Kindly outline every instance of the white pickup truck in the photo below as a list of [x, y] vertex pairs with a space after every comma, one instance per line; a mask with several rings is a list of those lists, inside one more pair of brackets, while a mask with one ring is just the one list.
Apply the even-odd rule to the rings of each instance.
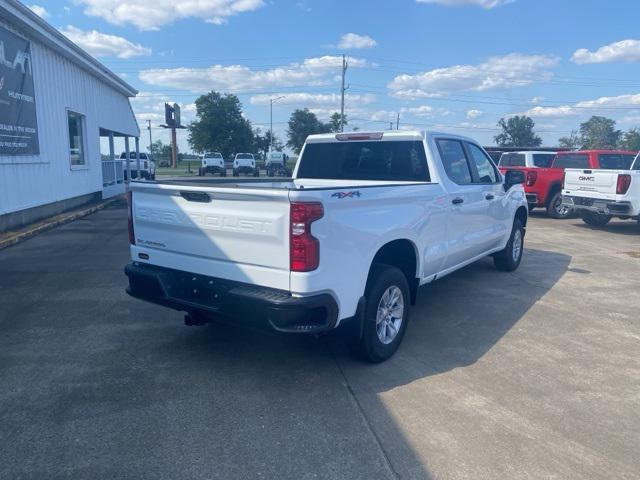
[[490, 254], [498, 270], [515, 271], [521, 260], [528, 214], [521, 171], [508, 171], [503, 177], [484, 150], [471, 139], [448, 133], [393, 132], [328, 134], [308, 136], [290, 181], [213, 181], [132, 183], [129, 226], [131, 262], [124, 270], [129, 278], [128, 292], [131, 296], [186, 312], [186, 324], [200, 324], [215, 318], [264, 325], [282, 332], [322, 333], [348, 322], [357, 327], [352, 342], [357, 353], [373, 363], [390, 358], [402, 340], [419, 286], [433, 281]]
[[640, 224], [640, 155], [637, 155], [629, 168], [628, 163], [624, 166], [631, 169], [612, 170], [608, 169], [566, 169], [562, 193], [563, 204], [572, 208], [581, 215], [582, 220], [589, 225], [600, 227], [605, 225], [614, 217], [637, 220]]

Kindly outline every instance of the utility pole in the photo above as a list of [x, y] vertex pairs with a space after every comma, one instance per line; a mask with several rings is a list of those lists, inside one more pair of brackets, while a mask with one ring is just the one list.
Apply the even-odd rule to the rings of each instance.
[[397, 115], [396, 126], [396, 130], [399, 130], [400, 115], [398, 111]]
[[270, 98], [270, 136], [269, 141], [270, 139], [269, 148], [269, 154], [270, 154], [272, 150], [273, 140], [273, 103], [278, 100], [286, 97], [284, 96], [280, 96], [275, 98]]
[[149, 155], [153, 154], [152, 153], [152, 136], [151, 125], [151, 121], [149, 118], [147, 121], [148, 125], [149, 137]]
[[345, 96], [345, 92], [348, 87], [345, 88], [345, 78], [348, 65], [344, 53], [342, 56], [342, 62], [341, 85], [341, 110], [340, 127], [340, 131], [343, 132], [344, 130], [344, 114]]

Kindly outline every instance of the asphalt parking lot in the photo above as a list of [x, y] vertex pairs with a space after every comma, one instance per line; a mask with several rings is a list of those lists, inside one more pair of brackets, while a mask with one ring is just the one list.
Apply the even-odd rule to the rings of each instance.
[[584, 226], [579, 219], [556, 221], [534, 214], [528, 228], [525, 257], [519, 270], [511, 274], [497, 272], [488, 258], [422, 289], [404, 343], [395, 357], [381, 365], [366, 365], [352, 358], [338, 334], [322, 338], [272, 335], [228, 326], [184, 327], [181, 314], [126, 297], [123, 267], [128, 258], [125, 205], [121, 203], [0, 252], [0, 478], [175, 479], [361, 479], [541, 479], [637, 479], [640, 474], [640, 230], [634, 222], [615, 221], [600, 231]]

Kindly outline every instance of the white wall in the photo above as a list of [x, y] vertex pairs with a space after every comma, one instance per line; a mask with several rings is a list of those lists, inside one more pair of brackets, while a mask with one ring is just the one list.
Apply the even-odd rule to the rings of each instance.
[[[100, 152], [99, 127], [133, 136], [139, 135], [138, 127], [127, 97], [112, 88], [44, 45], [31, 40], [31, 47], [40, 154], [25, 156], [0, 156], [0, 215], [102, 190], [102, 178]], [[86, 168], [72, 170], [70, 166], [67, 119], [67, 108], [85, 115], [85, 152]]]

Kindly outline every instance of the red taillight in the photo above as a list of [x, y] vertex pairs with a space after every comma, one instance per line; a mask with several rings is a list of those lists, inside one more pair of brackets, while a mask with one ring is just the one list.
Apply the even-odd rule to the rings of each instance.
[[533, 186], [537, 180], [537, 172], [532, 170], [529, 170], [526, 175], [526, 186]]
[[315, 221], [323, 217], [323, 207], [321, 203], [315, 202], [292, 202], [290, 206], [290, 267], [291, 271], [304, 272], [315, 270], [319, 264], [319, 242], [311, 233], [311, 224]]
[[132, 192], [128, 191], [126, 195], [128, 207], [128, 231], [129, 241], [131, 245], [135, 245], [135, 240], [133, 220], [132, 205]]
[[630, 186], [631, 182], [631, 176], [627, 174], [619, 174], [617, 180], [617, 184], [616, 193], [619, 194], [626, 194]]

